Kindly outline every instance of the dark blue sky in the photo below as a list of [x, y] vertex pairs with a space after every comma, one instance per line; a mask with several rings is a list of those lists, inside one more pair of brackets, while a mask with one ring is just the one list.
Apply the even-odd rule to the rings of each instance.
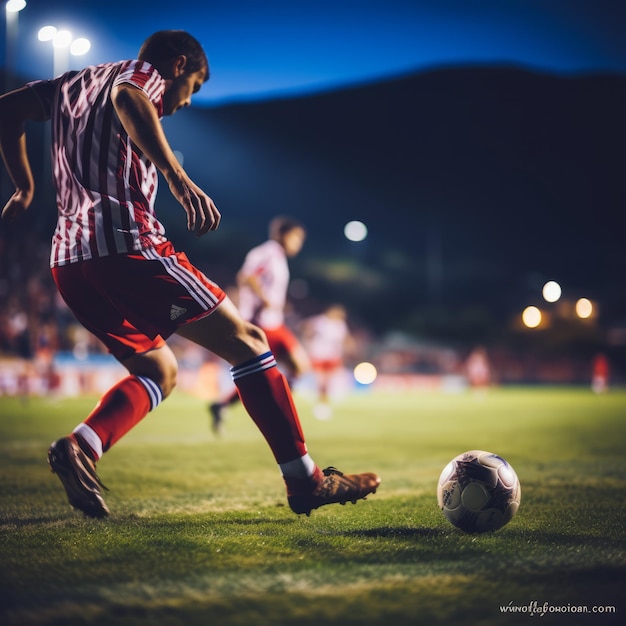
[[[52, 45], [37, 41], [38, 28], [50, 23], [71, 30], [75, 37], [88, 37], [94, 44], [86, 56], [70, 58], [71, 67], [134, 57], [144, 38], [156, 29], [184, 28], [201, 40], [211, 61], [212, 79], [197, 97], [196, 104], [236, 98], [259, 98], [279, 94], [307, 92], [431, 67], [483, 63], [511, 63], [550, 72], [565, 73], [613, 72], [626, 74], [626, 2], [615, 0], [323, 0], [312, 2], [297, 0], [212, 0], [202, 3], [177, 3], [169, 9], [151, 0], [110, 0], [100, 3], [77, 0], [28, 0], [27, 8], [19, 14], [18, 35], [14, 52], [16, 68], [29, 77], [49, 76], [53, 74]], [[5, 45], [2, 46], [2, 65], [6, 65]]]

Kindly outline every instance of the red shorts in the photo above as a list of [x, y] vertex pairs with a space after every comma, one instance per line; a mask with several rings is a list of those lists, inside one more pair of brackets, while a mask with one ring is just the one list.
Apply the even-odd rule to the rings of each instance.
[[299, 344], [299, 342], [287, 326], [283, 325], [273, 329], [262, 328], [267, 338], [269, 346], [274, 356], [278, 359], [293, 352]]
[[316, 371], [324, 373], [330, 373], [336, 370], [341, 368], [343, 364], [341, 359], [326, 359], [318, 360], [312, 359], [312, 368]]
[[225, 298], [225, 292], [192, 265], [185, 253], [177, 253], [169, 241], [158, 246], [135, 253], [103, 257], [52, 268], [52, 274], [61, 295], [80, 323], [103, 342], [111, 354], [119, 360], [163, 346], [165, 339], [175, 332], [178, 327], [206, 316]]

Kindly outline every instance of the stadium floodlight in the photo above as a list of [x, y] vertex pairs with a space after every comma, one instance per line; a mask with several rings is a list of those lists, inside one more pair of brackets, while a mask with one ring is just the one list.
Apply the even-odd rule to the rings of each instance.
[[581, 298], [576, 301], [575, 307], [576, 313], [580, 319], [585, 319], [590, 318], [594, 311], [594, 308], [592, 303], [589, 299], [585, 298]]
[[5, 31], [6, 35], [5, 62], [6, 69], [5, 72], [5, 82], [3, 86], [7, 91], [14, 87], [14, 69], [19, 26], [19, 14], [26, 6], [25, 0], [8, 0], [5, 4]]
[[53, 26], [49, 25], [41, 28], [38, 32], [38, 40], [42, 42], [51, 41], [53, 40], [57, 32], [57, 28]]
[[57, 30], [52, 40], [52, 44], [54, 48], [69, 48], [71, 44], [72, 40], [72, 33], [68, 30]]
[[25, 0], [8, 0], [5, 5], [5, 9], [7, 13], [18, 13], [25, 8], [27, 4]]
[[80, 56], [85, 54], [89, 51], [91, 47], [91, 43], [89, 39], [85, 38], [77, 38], [71, 42], [70, 49], [70, 53], [74, 56]]
[[542, 318], [542, 313], [537, 307], [533, 306], [527, 306], [522, 313], [522, 320], [524, 325], [529, 328], [537, 328], [541, 324]]
[[365, 224], [360, 221], [354, 220], [347, 223], [344, 228], [344, 234], [347, 239], [354, 242], [358, 242], [364, 240], [367, 236], [368, 230]]
[[91, 49], [91, 43], [89, 39], [81, 37], [75, 39], [70, 31], [65, 29], [59, 29], [52, 25], [48, 25], [41, 28], [38, 32], [38, 37], [39, 41], [52, 43], [54, 54], [54, 76], [59, 75], [69, 69], [69, 55], [78, 56], [86, 54]]
[[552, 280], [545, 283], [543, 287], [542, 294], [546, 301], [552, 303], [558, 301], [561, 296], [562, 292], [560, 285], [555, 281]]

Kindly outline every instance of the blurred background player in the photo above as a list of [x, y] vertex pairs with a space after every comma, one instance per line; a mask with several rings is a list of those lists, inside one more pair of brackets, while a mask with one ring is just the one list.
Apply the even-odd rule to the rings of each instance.
[[[285, 310], [290, 277], [288, 259], [297, 255], [301, 250], [306, 237], [306, 230], [300, 222], [288, 216], [277, 216], [269, 223], [269, 239], [248, 252], [237, 275], [238, 297], [238, 307], [243, 319], [257, 325], [264, 331], [270, 348], [283, 369], [291, 387], [295, 380], [310, 369], [310, 361], [302, 345], [285, 323]], [[222, 427], [225, 408], [239, 402], [239, 394], [234, 388], [222, 399], [209, 405], [213, 430], [217, 435]]]
[[339, 304], [333, 304], [322, 313], [306, 319], [302, 324], [302, 340], [312, 365], [312, 369], [316, 379], [317, 403], [314, 408], [314, 415], [317, 419], [326, 420], [332, 418], [331, 395], [331, 390], [333, 383], [343, 371], [345, 353], [354, 345], [346, 320], [347, 316], [346, 308]]
[[469, 355], [465, 364], [466, 376], [471, 389], [480, 394], [484, 394], [490, 385], [492, 378], [491, 367], [486, 349], [482, 346], [477, 346]]
[[593, 357], [592, 366], [592, 382], [591, 387], [594, 392], [600, 394], [608, 391], [609, 383], [609, 373], [610, 369], [609, 362], [605, 354], [599, 353]]
[[356, 501], [375, 491], [381, 479], [373, 474], [344, 475], [333, 467], [322, 471], [310, 457], [291, 393], [260, 328], [244, 320], [223, 290], [193, 265], [185, 254], [175, 250], [155, 212], [159, 169], [186, 215], [188, 229], [202, 235], [218, 228], [222, 216], [211, 198], [191, 180], [178, 161], [164, 133], [160, 118], [188, 106], [209, 76], [208, 60], [200, 42], [182, 30], [154, 32], [143, 44], [137, 58], [66, 72], [51, 80], [37, 80], [0, 97], [0, 151], [15, 189], [2, 211], [2, 219], [13, 220], [23, 214], [33, 202], [35, 185], [26, 145], [26, 121], [52, 122], [52, 169], [56, 191], [57, 226], [53, 237], [50, 264], [56, 286], [75, 316], [129, 372], [103, 395], [90, 414], [70, 433], [53, 442], [48, 451], [48, 463], [63, 485], [70, 504], [90, 517], [101, 518], [109, 514], [95, 466], [105, 452], [169, 396], [177, 383], [178, 361], [165, 340], [176, 333], [219, 356], [231, 365], [231, 374], [246, 409], [267, 442], [283, 476], [290, 508], [296, 513], [305, 513], [326, 504]]

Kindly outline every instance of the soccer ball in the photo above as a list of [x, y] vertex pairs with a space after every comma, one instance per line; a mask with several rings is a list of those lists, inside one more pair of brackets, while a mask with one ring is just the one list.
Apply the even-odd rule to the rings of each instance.
[[441, 473], [437, 488], [437, 501], [445, 517], [455, 526], [466, 532], [481, 533], [499, 529], [511, 520], [519, 508], [521, 496], [521, 487], [515, 471], [503, 458], [495, 454], [480, 450], [472, 450], [459, 455], [449, 462]]

